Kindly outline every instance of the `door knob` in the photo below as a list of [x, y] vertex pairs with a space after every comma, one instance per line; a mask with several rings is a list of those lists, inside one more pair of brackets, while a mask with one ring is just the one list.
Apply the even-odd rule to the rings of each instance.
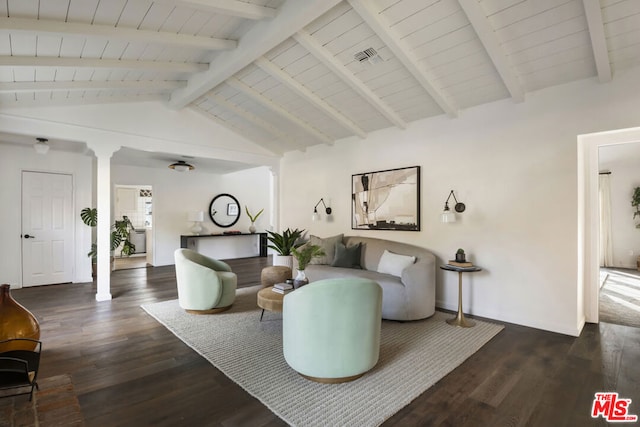
[[36, 237], [28, 234], [26, 234], [25, 233], [24, 238], [28, 239], [30, 238], [34, 238]]

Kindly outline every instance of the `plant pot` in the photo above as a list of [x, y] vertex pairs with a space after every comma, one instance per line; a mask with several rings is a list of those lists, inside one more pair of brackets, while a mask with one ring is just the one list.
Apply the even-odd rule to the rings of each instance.
[[[0, 286], [0, 341], [15, 338], [27, 338], [35, 340], [39, 340], [40, 336], [40, 327], [38, 322], [34, 315], [23, 306], [13, 299], [10, 290], [10, 285], [4, 284]], [[14, 343], [0, 345], [0, 352], [23, 349], [28, 350], [33, 350], [36, 346], [31, 343]]]
[[253, 222], [252, 222], [249, 228], [249, 232], [252, 234], [254, 234], [256, 232], [256, 228]]
[[273, 257], [273, 265], [275, 266], [279, 266], [279, 265], [288, 267], [293, 270], [293, 256], [289, 255], [282, 255], [274, 254]]
[[455, 261], [458, 262], [466, 262], [466, 255], [464, 253], [460, 254], [461, 253], [456, 253], [455, 257]]
[[294, 289], [297, 289], [309, 283], [309, 280], [306, 276], [306, 274], [304, 270], [297, 270], [297, 274], [295, 278], [293, 279], [293, 283]]

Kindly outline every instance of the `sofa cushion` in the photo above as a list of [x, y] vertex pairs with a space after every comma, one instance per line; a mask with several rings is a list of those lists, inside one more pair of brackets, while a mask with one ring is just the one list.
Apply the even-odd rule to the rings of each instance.
[[348, 247], [347, 247], [342, 243], [340, 242], [336, 244], [335, 255], [333, 262], [330, 265], [334, 267], [353, 268], [361, 269], [361, 243]]
[[379, 262], [377, 272], [382, 273], [389, 274], [394, 276], [401, 277], [403, 270], [407, 267], [415, 262], [416, 258], [415, 256], [402, 255], [393, 253], [385, 250]]
[[310, 244], [316, 245], [322, 248], [325, 254], [324, 256], [319, 256], [313, 257], [309, 263], [311, 265], [325, 265], [329, 264], [334, 260], [335, 256], [335, 248], [337, 243], [342, 243], [343, 238], [343, 234], [339, 234], [339, 235], [323, 238], [311, 235], [309, 240]]

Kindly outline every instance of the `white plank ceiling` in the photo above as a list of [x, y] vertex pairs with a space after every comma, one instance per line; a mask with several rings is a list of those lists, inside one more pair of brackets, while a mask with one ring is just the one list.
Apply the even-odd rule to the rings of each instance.
[[[455, 118], [463, 109], [505, 98], [526, 103], [526, 93], [589, 77], [609, 82], [619, 70], [640, 66], [640, 0], [159, 0], [0, 0], [0, 108], [158, 100], [176, 108], [190, 108], [277, 154], [353, 136], [364, 138], [370, 131], [390, 127], [404, 128], [412, 121], [443, 114]], [[358, 60], [355, 55], [362, 52], [377, 53], [373, 58]]]

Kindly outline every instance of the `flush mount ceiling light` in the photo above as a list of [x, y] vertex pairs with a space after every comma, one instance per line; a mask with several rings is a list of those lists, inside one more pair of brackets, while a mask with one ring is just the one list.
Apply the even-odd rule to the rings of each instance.
[[179, 172], [183, 172], [188, 171], [195, 169], [194, 165], [189, 164], [182, 160], [180, 160], [168, 166], [169, 168]]
[[44, 138], [37, 138], [36, 137], [37, 141], [34, 145], [34, 149], [38, 154], [42, 154], [42, 155], [46, 154], [49, 150], [48, 139]]

